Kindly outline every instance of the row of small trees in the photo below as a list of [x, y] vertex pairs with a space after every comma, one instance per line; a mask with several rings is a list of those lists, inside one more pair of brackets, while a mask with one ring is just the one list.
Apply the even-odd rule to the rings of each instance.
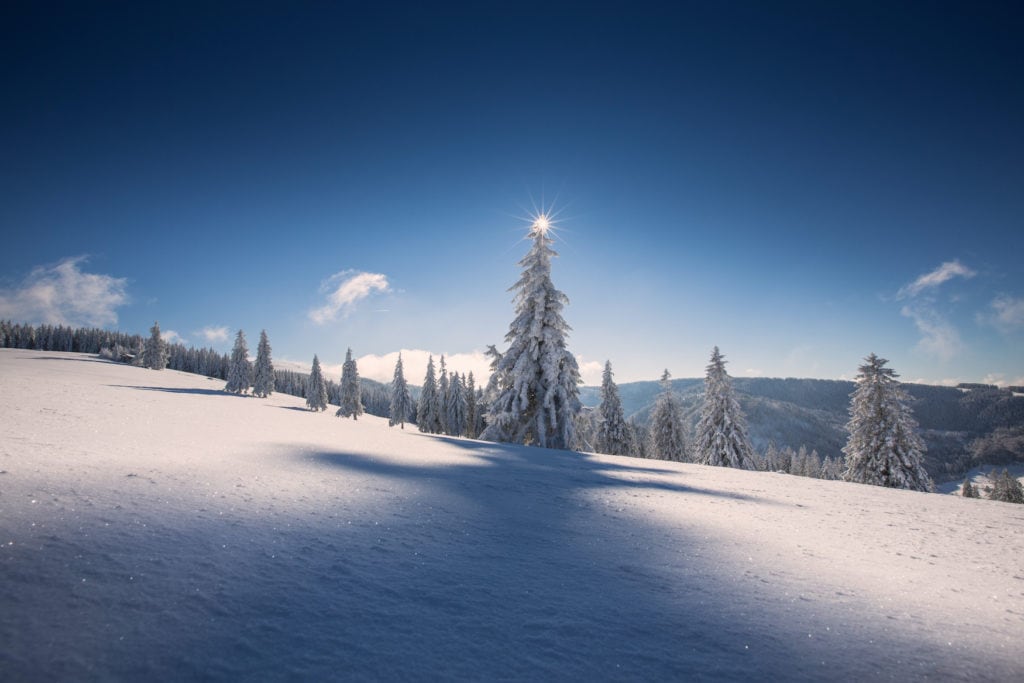
[[[479, 408], [483, 400], [483, 392], [477, 389], [473, 372], [463, 376], [456, 372], [448, 373], [443, 354], [440, 359], [439, 374], [435, 374], [433, 355], [428, 358], [428, 363], [419, 399], [417, 403], [415, 420], [420, 432], [477, 438], [485, 427], [483, 414]], [[393, 406], [399, 395], [398, 385], [393, 382]], [[396, 365], [396, 379], [400, 372], [400, 367]]]
[[[351, 418], [356, 421], [364, 412], [361, 396], [361, 383], [356, 362], [352, 357], [351, 348], [348, 348], [343, 366], [338, 400], [339, 407], [335, 414], [340, 417]], [[315, 355], [307, 385], [306, 398], [307, 407], [314, 411], [322, 411], [327, 409], [328, 401], [328, 384], [324, 377], [321, 365], [317, 355]]]
[[[771, 447], [762, 458], [755, 455], [749, 439], [745, 418], [735, 394], [721, 353], [716, 346], [706, 369], [704, 401], [692, 442], [686, 437], [682, 407], [670, 384], [667, 369], [662, 377], [662, 389], [651, 416], [646, 447], [642, 454], [652, 458], [748, 469], [766, 469], [822, 478], [841, 478], [855, 482], [924, 491], [932, 490], [933, 485], [923, 466], [924, 443], [919, 434], [909, 406], [909, 397], [896, 380], [897, 374], [884, 365], [888, 362], [872, 353], [860, 368], [856, 389], [851, 398], [848, 442], [844, 448], [845, 460], [841, 465], [830, 458], [823, 463], [817, 453], [799, 452], [784, 456]], [[613, 454], [637, 454], [637, 438], [624, 418], [610, 363], [606, 363], [598, 412], [596, 451]]]
[[1019, 480], [1004, 469], [1001, 474], [997, 474], [994, 470], [987, 476], [989, 483], [980, 490], [969, 478], [964, 481], [961, 487], [961, 495], [965, 498], [980, 498], [983, 490], [989, 499], [1018, 504], [1024, 504], [1024, 489]]

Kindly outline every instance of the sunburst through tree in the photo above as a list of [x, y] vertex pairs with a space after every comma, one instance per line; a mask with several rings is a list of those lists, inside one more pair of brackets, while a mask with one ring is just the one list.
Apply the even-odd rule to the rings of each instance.
[[580, 409], [579, 394], [580, 375], [576, 358], [567, 350], [566, 337], [571, 329], [562, 316], [562, 310], [568, 302], [567, 296], [554, 287], [551, 278], [551, 261], [557, 254], [552, 247], [552, 219], [543, 211], [534, 218], [528, 234], [534, 245], [520, 263], [523, 274], [511, 290], [515, 292], [515, 315], [505, 339], [510, 347], [496, 362], [494, 383], [498, 392], [489, 409], [483, 439], [565, 449], [573, 448], [575, 443], [574, 417]]

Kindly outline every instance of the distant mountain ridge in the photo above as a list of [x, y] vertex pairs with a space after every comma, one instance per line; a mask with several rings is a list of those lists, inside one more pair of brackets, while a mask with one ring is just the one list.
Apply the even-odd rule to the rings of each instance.
[[[904, 384], [913, 401], [912, 406], [928, 448], [926, 467], [938, 482], [958, 477], [971, 468], [981, 465], [998, 465], [1024, 460], [1024, 398], [1010, 388], [981, 385], [973, 388]], [[736, 378], [732, 382], [747, 418], [751, 437], [756, 449], [763, 452], [769, 445], [814, 448], [821, 456], [842, 457], [841, 449], [846, 444], [849, 398], [855, 387], [853, 381], [789, 378]], [[657, 380], [619, 384], [619, 392], [626, 416], [645, 424], [661, 387]], [[699, 417], [703, 397], [703, 380], [694, 377], [671, 380], [672, 389], [680, 396], [690, 432]], [[585, 406], [596, 407], [600, 401], [600, 387], [581, 387], [580, 398]]]

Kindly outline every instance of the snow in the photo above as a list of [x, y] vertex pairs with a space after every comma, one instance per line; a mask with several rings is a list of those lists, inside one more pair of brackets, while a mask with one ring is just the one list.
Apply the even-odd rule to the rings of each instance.
[[0, 672], [2, 680], [299, 679], [900, 680], [1020, 680], [1024, 674], [1020, 646], [1024, 639], [1024, 506], [725, 468], [572, 453], [441, 437], [387, 427], [386, 420], [367, 415], [357, 422], [305, 410], [302, 399], [276, 394], [266, 400], [225, 394], [222, 382], [192, 375], [124, 366], [81, 355], [2, 349], [0, 353]]

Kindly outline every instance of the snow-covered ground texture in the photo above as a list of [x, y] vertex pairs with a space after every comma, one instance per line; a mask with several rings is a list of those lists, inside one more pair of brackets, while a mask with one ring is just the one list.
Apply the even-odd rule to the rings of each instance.
[[1023, 680], [1024, 671], [1024, 506], [729, 469], [532, 449], [404, 432], [368, 415], [355, 422], [304, 410], [302, 400], [277, 394], [266, 400], [224, 394], [221, 381], [118, 365], [82, 355], [0, 349], [0, 679], [7, 681], [75, 680], [441, 680]]

